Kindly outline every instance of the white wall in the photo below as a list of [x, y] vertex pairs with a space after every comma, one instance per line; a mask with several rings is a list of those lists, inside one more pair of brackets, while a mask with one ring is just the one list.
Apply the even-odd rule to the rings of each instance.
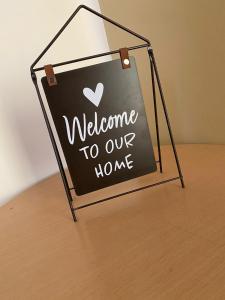
[[[0, 204], [2, 204], [15, 194], [45, 177], [57, 171], [57, 165], [35, 91], [30, 76], [29, 67], [54, 35], [81, 2], [99, 11], [98, 0], [71, 1], [39, 0], [21, 0], [19, 1], [5, 1], [1, 8], [0, 15], [1, 29], [0, 36], [1, 40], [0, 53], [1, 61], [0, 84]], [[45, 56], [40, 65], [62, 61], [101, 52], [108, 51], [108, 45], [102, 20], [83, 10], [79, 12], [78, 18], [74, 19], [66, 31], [59, 39], [49, 53]]]

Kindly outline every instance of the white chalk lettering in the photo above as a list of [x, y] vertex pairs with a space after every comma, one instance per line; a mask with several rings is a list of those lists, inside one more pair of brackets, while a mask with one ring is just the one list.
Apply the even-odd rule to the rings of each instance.
[[84, 142], [88, 136], [98, 135], [102, 133], [106, 133], [108, 130], [112, 130], [113, 128], [117, 128], [125, 126], [129, 126], [131, 124], [135, 124], [138, 117], [138, 113], [134, 109], [129, 112], [124, 112], [120, 114], [111, 115], [107, 118], [103, 116], [99, 121], [97, 112], [95, 112], [93, 122], [89, 121], [87, 122], [85, 112], [81, 122], [76, 115], [71, 122], [65, 114], [63, 117], [65, 123], [68, 140], [72, 146], [75, 142], [76, 137], [79, 133], [80, 141]]
[[125, 156], [126, 166], [127, 164], [128, 169], [132, 169], [133, 167], [133, 165], [130, 165], [134, 162], [131, 160], [129, 162], [128, 158], [132, 155], [130, 154], [129, 154]]
[[120, 137], [119, 139], [120, 143], [119, 144], [118, 139], [115, 139], [115, 144], [117, 149], [121, 149], [123, 146], [123, 137]]
[[85, 146], [85, 147], [79, 149], [80, 152], [83, 151], [86, 159], [89, 159], [86, 149], [90, 147], [89, 146]]
[[[92, 158], [96, 158], [98, 156], [99, 152], [99, 148], [97, 144], [93, 144], [90, 148], [90, 154]], [[94, 153], [95, 151], [95, 155]]]
[[114, 149], [114, 143], [112, 139], [111, 139], [107, 141], [105, 145], [105, 149], [108, 154], [112, 153]]
[[133, 144], [131, 143], [134, 139], [136, 135], [135, 133], [129, 133], [125, 135], [124, 138], [125, 143], [127, 148], [129, 148], [129, 146], [133, 146]]
[[118, 162], [118, 160], [115, 161], [115, 166], [114, 171], [117, 171], [117, 169], [120, 170], [121, 168], [125, 168], [125, 162], [124, 161]]
[[97, 144], [93, 144], [92, 146], [86, 146], [79, 149], [80, 152], [83, 151], [86, 159], [89, 159], [88, 152], [87, 154], [87, 149], [89, 149], [89, 154], [91, 157], [92, 158], [96, 158], [98, 156], [99, 152], [99, 148]]
[[105, 147], [106, 152], [109, 154], [110, 154], [116, 149], [121, 149], [124, 145], [127, 149], [128, 148], [133, 146], [132, 140], [133, 141], [136, 135], [135, 133], [131, 132], [121, 137], [114, 139], [115, 140], [110, 139], [106, 142]]
[[98, 179], [100, 177], [108, 176], [113, 172], [114, 172], [118, 171], [122, 169], [128, 168], [129, 170], [133, 168], [133, 162], [134, 161], [130, 160], [131, 154], [129, 154], [125, 156], [123, 160], [119, 161], [117, 160], [113, 162], [108, 161], [108, 162], [103, 165], [102, 164], [98, 164], [96, 168], [95, 166], [95, 173]]
[[97, 178], [101, 177], [99, 176], [104, 177], [103, 171], [101, 165], [102, 164], [98, 164], [98, 167], [95, 167], [95, 171]]
[[[104, 167], [104, 172], [106, 176], [107, 174], [107, 176], [111, 174], [113, 169], [112, 164], [111, 162], [107, 162]], [[107, 170], [108, 168], [108, 172]]]
[[[74, 144], [75, 136], [75, 124], [77, 124], [77, 126], [80, 138], [83, 141], [85, 141], [86, 137], [86, 131], [82, 131], [80, 122], [78, 118], [76, 117], [73, 118], [72, 129], [72, 133], [71, 130], [68, 119], [66, 116], [63, 116], [64, 120], [65, 120], [67, 135], [68, 139], [70, 144]], [[83, 127], [86, 127], [86, 116], [87, 115], [83, 114]]]

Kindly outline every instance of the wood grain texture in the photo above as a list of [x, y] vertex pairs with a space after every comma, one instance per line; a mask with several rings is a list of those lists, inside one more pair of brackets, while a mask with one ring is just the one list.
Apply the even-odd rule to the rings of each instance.
[[[178, 147], [184, 173], [186, 188], [182, 190], [178, 181], [121, 197], [112, 201], [78, 211], [78, 223], [73, 223], [65, 197], [63, 187], [58, 174], [43, 181], [24, 192], [0, 209], [0, 299], [8, 300], [59, 299], [89, 299], [93, 300], [106, 299], [151, 299], [156, 300], [225, 299], [225, 146], [207, 145], [183, 145]], [[76, 200], [78, 204], [97, 199], [149, 181], [153, 182], [156, 175], [152, 174], [91, 195], [83, 196]], [[162, 178], [177, 175], [169, 146], [163, 146], [163, 161], [166, 168]]]

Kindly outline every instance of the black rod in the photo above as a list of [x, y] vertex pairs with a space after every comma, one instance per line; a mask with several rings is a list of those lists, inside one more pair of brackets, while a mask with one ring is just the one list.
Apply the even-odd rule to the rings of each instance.
[[155, 122], [156, 132], [157, 142], [158, 156], [160, 168], [160, 173], [162, 173], [162, 165], [161, 150], [160, 143], [159, 128], [158, 119], [157, 104], [156, 99], [155, 82], [154, 75], [153, 64], [151, 60], [151, 56], [149, 55], [150, 64], [151, 74], [152, 86], [153, 100], [154, 108]]
[[[75, 63], [91, 59], [98, 58], [100, 57], [119, 53], [119, 49], [117, 50], [115, 50], [98, 54], [90, 56], [80, 58], [72, 60], [62, 62], [54, 64], [52, 64], [52, 67], [57, 67], [73, 63]], [[146, 47], [148, 47], [148, 44], [140, 44], [142, 45], [133, 46], [128, 48], [129, 52], [130, 51]], [[34, 68], [33, 70], [34, 72], [39, 71], [40, 71], [44, 70], [44, 66], [42, 67]]]
[[74, 207], [74, 210], [77, 210], [90, 206], [107, 201], [126, 195], [130, 194], [131, 193], [146, 189], [152, 187], [166, 183], [176, 180], [180, 179], [179, 177], [176, 177], [162, 181], [151, 184], [143, 187], [131, 190], [127, 192], [121, 193], [120, 194], [109, 197], [86, 204], [76, 207]]
[[32, 80], [34, 84], [38, 97], [41, 107], [44, 117], [45, 121], [49, 134], [50, 138], [55, 154], [60, 172], [64, 186], [66, 193], [68, 201], [71, 211], [74, 222], [78, 221], [77, 220], [74, 212], [73, 205], [72, 203], [73, 199], [71, 195], [68, 183], [65, 172], [63, 166], [60, 156], [59, 152], [51, 127], [45, 108], [40, 92], [37, 82], [37, 78], [35, 73], [32, 73]]
[[116, 22], [111, 19], [84, 5], [80, 5], [73, 13], [68, 19], [65, 23], [53, 38], [50, 42], [41, 53], [33, 63], [30, 68], [31, 70], [32, 71], [34, 67], [40, 60], [49, 49], [62, 33], [76, 15], [82, 8], [92, 13], [110, 23], [131, 34], [144, 41], [150, 46], [150, 41], [144, 37], [138, 34], [122, 25], [117, 22]]
[[33, 63], [31, 66], [31, 71], [34, 67], [44, 55], [49, 49], [52, 45], [57, 39], [65, 29], [72, 20], [77, 13], [78, 13], [81, 8], [81, 6], [79, 6], [73, 13], [61, 28], [53, 38], [50, 42], [44, 49], [41, 53]]
[[151, 57], [155, 73], [159, 90], [165, 116], [168, 129], [171, 142], [175, 158], [178, 171], [182, 187], [183, 188], [185, 187], [182, 173], [178, 157], [174, 140], [171, 126], [165, 102], [165, 100], [161, 84], [157, 67], [153, 52], [152, 48], [150, 47], [149, 46], [148, 52]]
[[83, 5], [81, 5], [81, 8], [83, 8], [94, 14], [108, 22], [123, 30], [132, 35], [144, 41], [150, 46], [150, 41], [148, 39], [137, 33], [124, 26], [113, 20], [108, 17], [107, 17], [102, 14], [101, 14], [87, 6]]

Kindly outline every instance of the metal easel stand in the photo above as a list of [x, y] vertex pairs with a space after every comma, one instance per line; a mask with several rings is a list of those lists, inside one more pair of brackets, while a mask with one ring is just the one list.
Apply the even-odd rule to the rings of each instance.
[[[84, 5], [80, 5], [69, 18], [66, 22], [30, 67], [31, 77], [35, 87], [44, 117], [47, 128], [56, 158], [66, 194], [71, 212], [74, 222], [77, 222], [75, 211], [86, 207], [107, 201], [122, 196], [145, 189], [166, 183], [176, 180], [180, 180], [182, 188], [185, 188], [184, 184], [183, 177], [179, 161], [173, 136], [168, 114], [162, 88], [156, 63], [151, 45], [149, 40], [118, 23], [103, 15]], [[71, 192], [75, 187], [69, 187], [68, 181], [65, 172], [53, 132], [51, 126], [40, 91], [37, 79], [36, 72], [44, 70], [44, 66], [35, 68], [36, 65], [49, 49], [69, 24], [76, 15], [82, 8], [92, 13], [117, 27], [142, 40], [146, 43], [127, 48], [130, 51], [142, 48], [147, 48], [150, 64], [152, 84], [153, 100], [155, 120], [158, 155], [158, 162], [160, 167], [160, 171], [162, 174], [162, 163], [159, 128], [155, 84], [155, 77], [157, 83], [165, 117], [173, 150], [179, 176], [171, 178], [128, 191], [93, 202], [75, 207], [73, 205], [73, 197]], [[52, 67], [56, 67], [78, 62], [92, 59], [114, 54], [120, 54], [120, 49], [111, 51], [63, 62], [53, 64]]]

